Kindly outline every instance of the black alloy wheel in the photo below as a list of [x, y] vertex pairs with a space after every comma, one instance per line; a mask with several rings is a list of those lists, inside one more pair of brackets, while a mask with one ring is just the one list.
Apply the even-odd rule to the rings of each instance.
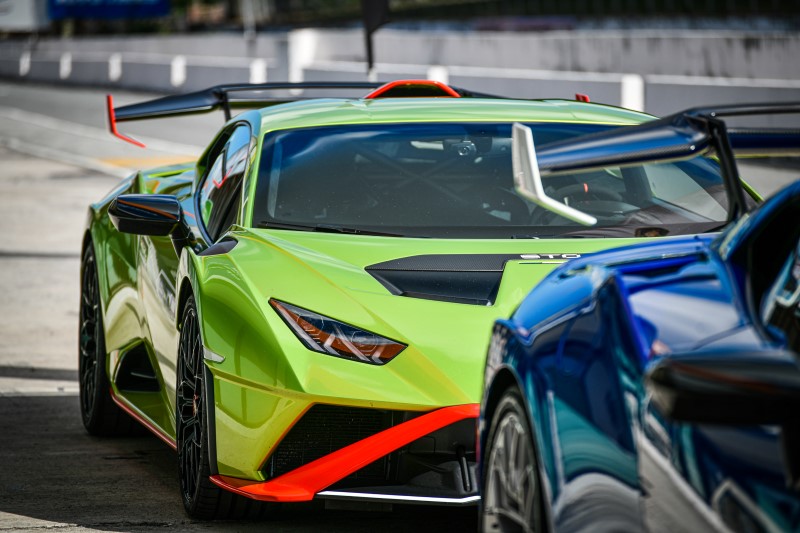
[[206, 372], [203, 356], [203, 346], [196, 306], [193, 297], [189, 297], [182, 315], [177, 366], [176, 415], [176, 426], [179, 478], [182, 498], [186, 512], [191, 517], [204, 520], [249, 518], [255, 519], [264, 517], [274, 509], [276, 504], [260, 502], [242, 497], [221, 489], [210, 481], [209, 439], [207, 393], [206, 387], [213, 386], [205, 380], [210, 373]]
[[197, 498], [198, 488], [202, 484], [204, 440], [206, 422], [203, 396], [203, 371], [202, 346], [195, 306], [193, 300], [188, 303], [183, 316], [179, 345], [178, 361], [177, 408], [177, 437], [180, 481], [184, 502], [190, 514], [193, 514]]
[[484, 532], [521, 532], [530, 533], [543, 531], [542, 502], [536, 456], [533, 445], [532, 435], [522, 401], [516, 389], [511, 388], [504, 393], [500, 400], [491, 423], [485, 456], [482, 480], [482, 497], [479, 529]]
[[90, 242], [83, 253], [81, 276], [81, 295], [79, 313], [79, 397], [83, 424], [90, 434], [99, 436], [126, 435], [136, 433], [137, 427], [132, 418], [126, 415], [113, 401], [110, 394], [110, 385], [106, 369], [106, 350], [96, 260], [93, 247]]

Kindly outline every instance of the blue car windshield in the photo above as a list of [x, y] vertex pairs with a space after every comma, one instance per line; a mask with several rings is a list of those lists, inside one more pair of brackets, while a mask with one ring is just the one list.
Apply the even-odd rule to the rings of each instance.
[[[549, 196], [598, 218], [597, 225], [587, 229], [531, 202], [514, 191], [511, 152], [511, 123], [402, 123], [314, 127], [267, 133], [264, 138], [254, 209], [254, 225], [302, 229], [332, 227], [416, 237], [473, 238], [620, 237], [676, 235], [698, 233], [718, 228], [727, 219], [728, 205], [717, 162], [707, 158], [621, 168], [611, 167], [597, 171], [549, 176], [543, 180]], [[602, 131], [616, 126], [566, 123], [530, 123], [538, 150], [550, 143]]]

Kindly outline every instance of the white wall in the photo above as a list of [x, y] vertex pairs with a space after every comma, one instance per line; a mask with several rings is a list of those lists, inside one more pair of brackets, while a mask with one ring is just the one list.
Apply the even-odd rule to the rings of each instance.
[[[660, 115], [695, 105], [760, 101], [800, 100], [800, 35], [777, 33], [682, 31], [593, 31], [520, 33], [435, 31], [406, 31], [383, 29], [376, 34], [376, 73], [379, 80], [427, 77], [443, 78], [451, 84], [476, 91], [526, 98], [573, 98], [576, 92], [587, 94], [595, 101], [641, 109]], [[262, 33], [250, 47], [239, 34], [210, 34], [169, 36], [44, 39], [31, 48], [20, 41], [0, 41], [0, 77], [171, 92], [196, 90], [212, 85], [253, 81], [366, 81], [363, 34], [360, 30], [329, 30], [305, 29], [288, 32]]]

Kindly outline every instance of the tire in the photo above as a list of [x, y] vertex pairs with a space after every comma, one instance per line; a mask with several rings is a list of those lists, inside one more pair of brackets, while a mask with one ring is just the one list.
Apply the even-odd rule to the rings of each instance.
[[190, 517], [203, 520], [226, 519], [257, 519], [266, 517], [277, 508], [277, 504], [258, 501], [239, 496], [219, 488], [210, 481], [209, 438], [206, 397], [206, 376], [202, 342], [194, 297], [189, 297], [182, 314], [177, 367], [176, 410], [176, 439], [178, 451], [178, 475], [184, 508]]
[[111, 398], [110, 383], [107, 374], [107, 361], [96, 258], [91, 242], [83, 253], [81, 273], [81, 296], [79, 312], [79, 340], [78, 353], [80, 406], [83, 423], [88, 433], [97, 436], [124, 436], [142, 433], [134, 420], [120, 409]]
[[543, 518], [538, 465], [528, 418], [520, 395], [515, 388], [509, 388], [502, 396], [492, 418], [483, 461], [480, 520], [479, 527], [484, 533], [505, 532], [524, 532], [528, 533], [545, 531]]

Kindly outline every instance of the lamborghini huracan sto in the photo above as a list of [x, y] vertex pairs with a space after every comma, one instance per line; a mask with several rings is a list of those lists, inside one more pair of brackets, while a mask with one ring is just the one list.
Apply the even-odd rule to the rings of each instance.
[[[749, 190], [744, 199], [727, 195], [718, 161], [704, 156], [672, 163], [618, 166], [564, 173], [571, 141], [654, 120], [647, 114], [575, 100], [514, 100], [472, 93], [434, 82], [410, 80], [386, 84], [275, 84], [227, 86], [115, 108], [109, 96], [108, 117], [113, 134], [136, 143], [117, 129], [121, 122], [222, 109], [229, 119], [196, 163], [137, 171], [89, 209], [82, 251], [80, 326], [80, 395], [83, 421], [89, 433], [107, 435], [129, 431], [134, 418], [177, 450], [181, 494], [190, 516], [212, 519], [258, 513], [276, 503], [329, 499], [456, 505], [477, 504], [476, 424], [483, 385], [482, 372], [495, 318], [511, 315], [532, 287], [560, 263], [602, 250], [647, 239], [716, 231], [757, 196]], [[541, 176], [534, 191], [514, 174], [513, 123], [521, 123], [535, 139]], [[298, 90], [362, 91], [357, 98], [301, 98], [292, 95]], [[589, 144], [580, 151], [613, 149]], [[237, 106], [251, 108], [230, 117]]]

